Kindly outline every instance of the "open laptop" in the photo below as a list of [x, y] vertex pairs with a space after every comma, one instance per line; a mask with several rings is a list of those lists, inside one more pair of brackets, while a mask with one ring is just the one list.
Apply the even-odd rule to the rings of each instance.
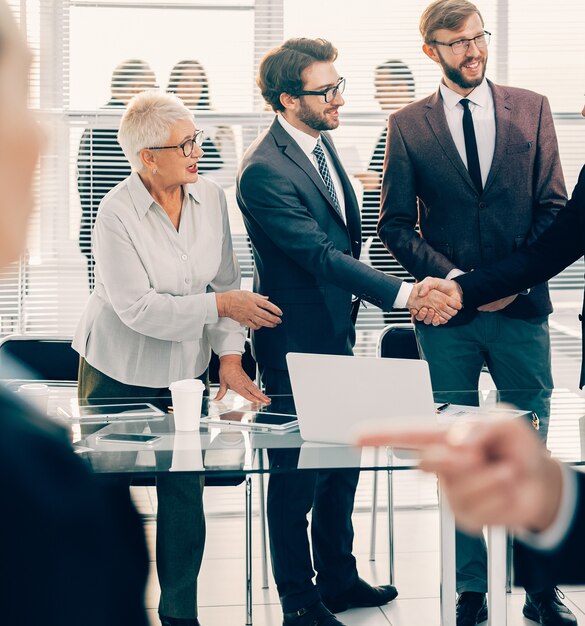
[[287, 360], [301, 437], [306, 441], [327, 443], [352, 444], [360, 425], [376, 420], [416, 421], [419, 426], [423, 423], [436, 424], [437, 420], [428, 365], [424, 360], [420, 360], [294, 353], [287, 353]]

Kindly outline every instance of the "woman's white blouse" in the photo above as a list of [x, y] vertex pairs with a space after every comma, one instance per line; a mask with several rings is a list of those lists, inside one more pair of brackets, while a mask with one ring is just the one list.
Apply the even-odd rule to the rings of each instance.
[[228, 318], [218, 318], [214, 292], [229, 291], [240, 287], [240, 269], [233, 252], [225, 195], [217, 185], [200, 177], [197, 183], [184, 186], [184, 198], [179, 229], [175, 229], [166, 213], [153, 199], [136, 172], [108, 192], [101, 202], [93, 233], [93, 249], [95, 260], [95, 287], [75, 334], [73, 346], [88, 363], [111, 378], [127, 384], [161, 388], [176, 380], [200, 375], [208, 366], [211, 348], [220, 356], [244, 352], [245, 327]]

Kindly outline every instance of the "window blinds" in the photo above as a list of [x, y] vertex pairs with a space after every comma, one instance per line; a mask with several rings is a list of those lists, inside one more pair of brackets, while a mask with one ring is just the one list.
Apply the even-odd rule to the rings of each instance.
[[[31, 105], [37, 110], [50, 135], [48, 150], [42, 158], [36, 181], [37, 206], [31, 225], [27, 251], [22, 260], [0, 276], [0, 335], [14, 332], [71, 335], [84, 308], [91, 284], [88, 263], [90, 225], [102, 195], [130, 171], [116, 141], [117, 126], [128, 97], [142, 88], [155, 86], [176, 91], [194, 110], [197, 127], [205, 129], [205, 174], [223, 186], [228, 198], [234, 240], [247, 287], [251, 287], [252, 259], [235, 197], [234, 183], [238, 162], [245, 148], [271, 121], [254, 81], [259, 61], [267, 50], [291, 36], [326, 37], [340, 50], [336, 68], [347, 80], [341, 127], [333, 135], [349, 172], [356, 175], [380, 168], [383, 155], [377, 147], [390, 108], [430, 94], [437, 88], [441, 72], [422, 52], [417, 21], [428, 0], [337, 2], [330, 0], [211, 0], [207, 2], [128, 0], [11, 0], [10, 4], [26, 35], [35, 57], [31, 79]], [[488, 74], [492, 80], [539, 91], [551, 98], [568, 187], [572, 189], [585, 156], [585, 124], [578, 114], [585, 98], [585, 7], [582, 0], [560, 0], [554, 4], [519, 0], [484, 0], [478, 3], [492, 36]], [[376, 240], [377, 191], [365, 190], [355, 177], [356, 191], [364, 203], [364, 260], [384, 270], [407, 276]], [[374, 306], [361, 310], [358, 322], [358, 352], [374, 353], [377, 336], [384, 322], [408, 320], [403, 311], [384, 316]], [[581, 264], [555, 281], [556, 286], [574, 287], [582, 285]]]

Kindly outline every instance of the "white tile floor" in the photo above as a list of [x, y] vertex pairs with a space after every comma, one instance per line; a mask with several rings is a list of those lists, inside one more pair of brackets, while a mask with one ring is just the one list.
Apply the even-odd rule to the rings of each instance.
[[[347, 626], [439, 626], [439, 563], [438, 514], [435, 508], [410, 508], [395, 512], [396, 585], [400, 594], [397, 600], [382, 608], [351, 610], [337, 617]], [[244, 526], [243, 509], [238, 512], [238, 503], [243, 503], [243, 493], [238, 493], [238, 488], [207, 489], [206, 502], [208, 529], [206, 551], [199, 584], [200, 620], [203, 626], [243, 626], [245, 622], [245, 593]], [[353, 518], [356, 536], [354, 551], [361, 576], [376, 585], [388, 582], [388, 562], [385, 511], [379, 513], [376, 560], [369, 562], [370, 516], [363, 506], [359, 506]], [[282, 617], [274, 583], [270, 575], [268, 590], [261, 589], [260, 521], [255, 515], [254, 529], [253, 596], [254, 600], [253, 619], [254, 626], [281, 626]], [[154, 560], [154, 521], [146, 524], [147, 537], [153, 560], [146, 598], [151, 625], [159, 626], [156, 610], [159, 592]], [[508, 599], [508, 626], [527, 626], [534, 623], [523, 618], [521, 613], [524, 597], [521, 589], [515, 589]], [[580, 624], [585, 625], [585, 588], [564, 589], [567, 596], [566, 602], [577, 616]], [[428, 478], [412, 473], [408, 485], [401, 485], [402, 478], [396, 477], [397, 490], [414, 491], [419, 480], [422, 492], [428, 489]], [[153, 496], [144, 488], [133, 490], [142, 512], [151, 510]], [[357, 503], [369, 501], [371, 490], [371, 476], [364, 475], [358, 490]]]

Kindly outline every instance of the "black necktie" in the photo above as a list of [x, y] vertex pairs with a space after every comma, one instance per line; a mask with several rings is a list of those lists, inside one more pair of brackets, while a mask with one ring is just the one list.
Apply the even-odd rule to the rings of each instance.
[[468, 172], [479, 193], [482, 193], [483, 189], [481, 172], [477, 144], [472, 115], [471, 111], [469, 107], [470, 101], [467, 99], [462, 99], [460, 102], [464, 109], [463, 120], [463, 127], [467, 160]]

